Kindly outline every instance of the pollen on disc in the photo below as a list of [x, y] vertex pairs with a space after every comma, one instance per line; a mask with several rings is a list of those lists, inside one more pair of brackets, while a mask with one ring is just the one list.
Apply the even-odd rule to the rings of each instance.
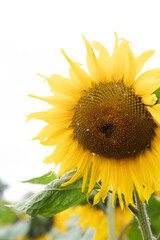
[[146, 109], [140, 98], [134, 94], [133, 89], [127, 87], [122, 83], [109, 83], [105, 84], [101, 83], [92, 88], [87, 91], [83, 94], [74, 110], [74, 115], [72, 120], [74, 128], [74, 133], [75, 137], [84, 148], [102, 156], [109, 158], [121, 159], [135, 157], [149, 147], [152, 140], [155, 134], [156, 125], [150, 114]]

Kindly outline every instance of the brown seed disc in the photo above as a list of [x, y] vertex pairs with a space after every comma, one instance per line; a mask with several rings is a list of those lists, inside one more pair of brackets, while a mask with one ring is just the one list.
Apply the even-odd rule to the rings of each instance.
[[87, 90], [80, 99], [78, 104], [74, 110], [73, 122], [75, 138], [77, 138], [80, 144], [82, 144], [84, 148], [89, 150], [92, 152], [108, 158], [122, 159], [126, 158], [135, 157], [151, 145], [150, 144], [155, 134], [156, 125], [152, 118], [150, 113], [145, 109], [145, 105], [142, 103], [141, 98], [135, 95], [132, 88], [128, 88], [122, 83], [109, 83], [105, 84], [101, 83], [94, 88]]

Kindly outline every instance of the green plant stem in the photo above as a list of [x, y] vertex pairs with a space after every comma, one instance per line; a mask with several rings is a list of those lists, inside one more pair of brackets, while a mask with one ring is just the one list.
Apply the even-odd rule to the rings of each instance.
[[135, 207], [131, 204], [129, 204], [128, 207], [132, 213], [136, 216], [138, 213], [138, 211], [136, 207]]
[[145, 202], [143, 205], [136, 190], [135, 191], [136, 208], [136, 212], [135, 209], [132, 205], [132, 207], [128, 206], [129, 208], [135, 216], [138, 222], [141, 232], [143, 239], [144, 240], [153, 240], [157, 239], [153, 236], [151, 229], [149, 220], [146, 210]]
[[102, 201], [101, 199], [100, 202], [96, 205], [101, 208], [104, 213], [107, 214], [107, 210], [105, 205]]
[[107, 208], [107, 218], [108, 222], [107, 220], [108, 223], [109, 237], [110, 240], [116, 240], [115, 229], [115, 216], [114, 212], [115, 210], [112, 205], [112, 194], [110, 193], [108, 193], [108, 197]]

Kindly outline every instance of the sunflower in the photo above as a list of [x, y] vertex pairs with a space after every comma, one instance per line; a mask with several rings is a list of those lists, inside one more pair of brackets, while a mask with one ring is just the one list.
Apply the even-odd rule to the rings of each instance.
[[53, 224], [61, 233], [65, 233], [68, 229], [67, 227], [67, 223], [70, 219], [72, 211], [72, 208], [69, 208], [55, 215], [53, 219]]
[[107, 219], [105, 214], [101, 209], [96, 207], [92, 207], [88, 204], [89, 205], [76, 206], [78, 207], [73, 208], [73, 216], [78, 214], [79, 218], [77, 223], [80, 224], [84, 231], [86, 231], [87, 228], [93, 228], [95, 231], [94, 235], [93, 240], [104, 240], [108, 239], [108, 234]]
[[[72, 215], [79, 215], [80, 217], [78, 221], [78, 222], [82, 227], [85, 231], [88, 227], [95, 229], [95, 232], [93, 240], [104, 240], [108, 239], [108, 225], [106, 215], [101, 209], [96, 207], [91, 207], [89, 204], [87, 205], [78, 206], [71, 211], [73, 211]], [[118, 205], [117, 207], [116, 205], [115, 212], [115, 224], [116, 236], [118, 237], [124, 226], [130, 222], [132, 219], [133, 221], [133, 216], [127, 207], [124, 207], [123, 212]], [[130, 228], [127, 228], [124, 234], [126, 235], [129, 229]]]
[[28, 120], [33, 119], [39, 119], [48, 123], [34, 139], [38, 139], [42, 145], [56, 146], [54, 152], [43, 161], [47, 164], [54, 162], [56, 165], [60, 163], [60, 169], [58, 175], [60, 177], [65, 173], [76, 168], [76, 172], [72, 179], [62, 185], [65, 186], [74, 182], [83, 177], [82, 192], [84, 192], [90, 175], [88, 191], [88, 197], [97, 182], [101, 181], [100, 191], [96, 195], [94, 199], [94, 204], [98, 203], [102, 197], [103, 202], [104, 201], [110, 188], [113, 190], [112, 198], [113, 202], [116, 192], [122, 209], [124, 207], [122, 196], [125, 198], [126, 205], [133, 204], [133, 189], [136, 189], [142, 202], [148, 201], [152, 193], [156, 190], [160, 190], [160, 176], [159, 172], [160, 166], [160, 106], [155, 91], [160, 87], [160, 69], [155, 69], [147, 71], [137, 76], [146, 62], [155, 52], [151, 50], [145, 52], [135, 58], [130, 48], [130, 43], [124, 39], [119, 39], [115, 33], [115, 45], [113, 53], [111, 56], [103, 45], [97, 42], [93, 42], [93, 47], [99, 52], [99, 56], [96, 55], [90, 43], [84, 38], [85, 43], [87, 50], [87, 64], [89, 73], [85, 72], [79, 63], [72, 61], [62, 49], [62, 53], [70, 65], [70, 78], [65, 78], [59, 75], [54, 75], [45, 78], [54, 94], [48, 97], [43, 97], [31, 96], [45, 101], [53, 106], [50, 110], [33, 113], [28, 116]]

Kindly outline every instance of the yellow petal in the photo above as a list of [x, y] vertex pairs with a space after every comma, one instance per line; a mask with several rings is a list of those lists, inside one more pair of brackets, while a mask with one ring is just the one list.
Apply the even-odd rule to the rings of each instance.
[[127, 84], [128, 87], [132, 84], [135, 78], [136, 72], [136, 68], [135, 59], [133, 54], [130, 49], [128, 41], [124, 40], [123, 41], [118, 48], [117, 47], [112, 56], [112, 61], [113, 65], [112, 72], [112, 77], [114, 81], [119, 82], [124, 78], [125, 84]]
[[105, 72], [100, 64], [97, 57], [96, 57], [92, 47], [88, 41], [86, 40], [84, 36], [83, 35], [83, 39], [84, 39], [87, 51], [87, 64], [89, 72], [93, 80], [93, 81], [97, 83], [106, 81], [106, 77]]
[[[119, 175], [119, 179], [121, 179], [121, 181], [119, 181], [119, 190], [125, 197], [125, 201], [127, 206], [129, 203], [133, 203], [133, 194], [132, 196], [133, 190], [133, 181], [130, 177], [127, 182], [126, 180], [129, 173], [128, 172], [128, 167], [126, 162], [122, 160], [120, 164], [119, 162], [119, 166], [117, 166]], [[121, 205], [121, 209], [123, 207], [123, 203], [121, 201], [120, 207]], [[127, 160], [130, 161], [130, 159]]]
[[29, 97], [36, 98], [40, 100], [45, 101], [52, 105], [53, 105], [53, 98], [54, 100], [53, 96], [45, 97], [41, 97], [29, 94], [28, 95]]
[[134, 56], [131, 50], [130, 49], [128, 60], [128, 66], [126, 66], [126, 70], [124, 74], [123, 81], [125, 85], [129, 87], [134, 83], [136, 75], [137, 70], [136, 61]]
[[68, 151], [67, 152], [63, 158], [61, 163], [60, 165], [60, 169], [57, 175], [59, 177], [60, 177], [65, 173], [76, 168], [77, 164], [77, 162], [81, 156], [82, 153], [80, 148], [79, 147], [78, 141], [73, 141], [71, 145], [71, 142], [68, 148]]
[[[79, 162], [77, 160], [76, 166], [77, 164], [76, 168], [77, 166], [77, 171], [73, 177], [68, 181], [64, 183], [60, 186], [63, 186], [61, 187], [66, 186], [73, 183], [78, 180], [83, 176], [84, 176], [85, 171], [89, 163], [90, 164], [91, 164], [90, 153], [89, 155], [87, 151], [85, 152], [83, 152], [81, 156], [81, 158]], [[83, 187], [83, 191], [86, 183], [87, 182], [84, 182]]]
[[56, 147], [53, 153], [46, 157], [43, 161], [45, 164], [49, 164], [55, 162], [53, 163], [57, 164], [63, 161], [64, 158], [68, 152], [68, 149], [70, 145], [70, 143], [66, 143], [66, 146], [65, 144], [56, 146]]
[[98, 183], [100, 171], [100, 162], [98, 158], [100, 157], [93, 155], [93, 163], [92, 165], [91, 176], [89, 184], [88, 192], [87, 196], [89, 197], [90, 194], [92, 190], [96, 183], [97, 181]]
[[[119, 201], [119, 206], [120, 204], [122, 211], [124, 208], [124, 201], [122, 197], [122, 194], [119, 188], [117, 189], [117, 193]], [[127, 207], [127, 202], [126, 205]], [[113, 203], [112, 204], [113, 206]]]
[[70, 75], [72, 80], [74, 81], [76, 80], [81, 86], [82, 87], [83, 85], [83, 88], [87, 88], [87, 89], [92, 86], [92, 80], [88, 74], [80, 67], [80, 65], [72, 61], [67, 55], [63, 49], [61, 49], [61, 51], [62, 53], [70, 64], [70, 67], [71, 65], [69, 72], [70, 70]]
[[156, 51], [150, 50], [148, 51], [147, 51], [141, 54], [140, 56], [136, 57], [136, 61], [137, 69], [136, 75], [140, 72], [144, 65], [147, 61], [155, 52]]
[[92, 159], [91, 161], [91, 156], [89, 156], [88, 160], [86, 159], [87, 160], [87, 164], [84, 172], [83, 179], [82, 188], [82, 192], [84, 192], [88, 182], [89, 174], [90, 176], [91, 165]]
[[113, 57], [116, 52], [118, 48], [118, 37], [116, 32], [114, 32], [115, 36], [115, 43], [114, 50], [112, 54]]
[[95, 48], [100, 52], [99, 59], [98, 57], [99, 64], [102, 68], [103, 69], [106, 81], [107, 82], [109, 82], [111, 78], [112, 74], [111, 69], [111, 58], [107, 50], [103, 45], [98, 42], [94, 41], [92, 44], [94, 48]]
[[149, 70], [145, 72], [140, 75], [139, 76], [136, 81], [138, 80], [138, 82], [140, 78], [148, 77], [159, 78], [160, 78], [160, 68], [155, 69]]
[[28, 117], [27, 121], [29, 121], [31, 119], [37, 119], [45, 121], [48, 123], [51, 123], [49, 124], [53, 123], [54, 109], [53, 107], [52, 109], [50, 109], [46, 111], [37, 112], [31, 113], [31, 114], [26, 117]]
[[75, 82], [70, 80], [72, 79], [65, 78], [57, 74], [54, 74], [49, 77], [46, 77], [40, 74], [37, 74], [40, 76], [44, 78], [45, 78], [49, 85], [51, 89], [51, 91], [55, 93], [56, 92], [67, 95], [71, 95], [75, 96], [75, 92], [78, 92], [79, 90], [76, 84], [73, 83]]
[[31, 119], [35, 119], [42, 120], [50, 124], [59, 123], [63, 123], [67, 126], [70, 126], [70, 123], [72, 119], [72, 117], [69, 111], [61, 111], [54, 108], [50, 109], [46, 111], [44, 111], [32, 113], [31, 114], [26, 117], [28, 117], [27, 121], [29, 121]]
[[160, 124], [160, 104], [158, 104], [152, 107], [149, 107], [148, 105], [147, 109], [151, 114], [154, 119], [159, 126]]
[[104, 158], [100, 158], [99, 160], [100, 174], [101, 184], [101, 188], [99, 192], [95, 195], [93, 204], [97, 204], [100, 200], [101, 197], [102, 199], [102, 200], [106, 198], [108, 192], [111, 184], [110, 185], [111, 178], [110, 180], [111, 174], [110, 169], [111, 171], [110, 164], [110, 163], [108, 159]]
[[157, 101], [158, 100], [156, 96], [156, 94], [153, 94], [148, 96], [142, 97], [142, 102], [146, 105], [154, 105]]
[[54, 132], [53, 131], [54, 129], [52, 125], [48, 125], [44, 127], [37, 136], [32, 139], [33, 140], [39, 140], [42, 145], [49, 146], [55, 146], [55, 142], [53, 140], [54, 136], [53, 138], [53, 134]]
[[138, 78], [135, 82], [133, 86], [134, 88], [135, 94], [139, 95], [140, 96], [147, 96], [153, 93], [154, 91], [160, 87], [160, 78], [148, 77], [147, 75], [146, 77], [140, 78]]
[[27, 95], [30, 97], [36, 98], [46, 102], [49, 104], [50, 104], [55, 107], [57, 108], [55, 109], [64, 109], [66, 111], [67, 108], [69, 110], [67, 111], [72, 111], [81, 96], [81, 94], [78, 94], [78, 91], [77, 94], [73, 99], [73, 97], [57, 93], [54, 94], [54, 96], [45, 97], [41, 97], [29, 94]]

